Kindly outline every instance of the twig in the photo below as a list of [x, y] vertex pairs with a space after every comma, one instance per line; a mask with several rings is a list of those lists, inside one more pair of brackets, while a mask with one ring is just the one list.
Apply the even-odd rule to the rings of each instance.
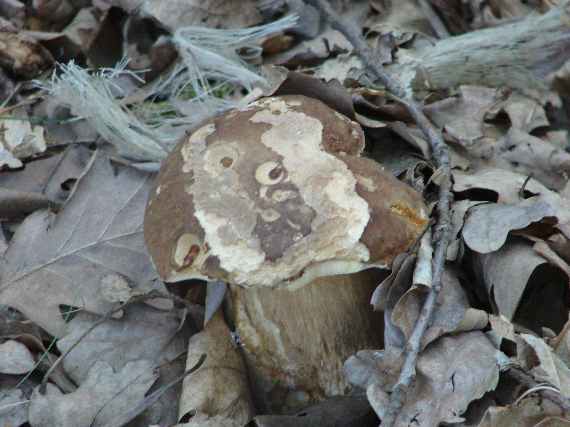
[[450, 35], [446, 27], [440, 18], [437, 14], [433, 9], [432, 4], [427, 0], [418, 0], [419, 5], [424, 15], [429, 22], [432, 28], [439, 38], [442, 39], [450, 37]]
[[570, 401], [566, 398], [557, 390], [551, 386], [544, 386], [539, 383], [528, 373], [522, 370], [521, 368], [512, 366], [506, 373], [528, 389], [519, 399], [520, 400], [527, 394], [533, 392], [540, 393], [545, 398], [557, 405], [563, 410], [565, 414], [570, 414]]
[[404, 404], [407, 391], [415, 376], [415, 366], [421, 347], [422, 338], [433, 316], [438, 296], [441, 289], [441, 281], [445, 263], [447, 249], [450, 239], [450, 207], [452, 199], [451, 188], [451, 173], [449, 152], [441, 134], [424, 114], [421, 106], [409, 95], [405, 91], [399, 81], [386, 73], [382, 66], [374, 57], [370, 48], [355, 25], [343, 21], [326, 0], [304, 0], [309, 4], [317, 8], [333, 28], [341, 32], [354, 47], [354, 52], [360, 57], [370, 74], [387, 88], [405, 106], [412, 117], [429, 142], [432, 152], [432, 157], [440, 170], [443, 178], [439, 188], [437, 210], [438, 218], [433, 235], [433, 239], [435, 250], [432, 262], [433, 268], [433, 284], [406, 347], [404, 364], [398, 380], [393, 389], [388, 406], [382, 419], [382, 427], [392, 427]]

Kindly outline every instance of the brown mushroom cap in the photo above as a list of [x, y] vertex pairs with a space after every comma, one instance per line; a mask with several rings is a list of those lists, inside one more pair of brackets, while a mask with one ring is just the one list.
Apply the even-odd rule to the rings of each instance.
[[242, 110], [234, 110], [205, 123], [190, 136], [181, 141], [164, 162], [146, 210], [144, 228], [146, 243], [160, 275], [164, 280], [173, 281], [195, 278], [216, 278], [245, 286], [301, 286], [320, 276], [359, 271], [372, 266], [388, 266], [397, 254], [408, 249], [427, 226], [427, 214], [420, 195], [387, 173], [374, 161], [359, 157], [365, 142], [360, 126], [319, 101], [302, 96], [294, 95], [261, 99]]

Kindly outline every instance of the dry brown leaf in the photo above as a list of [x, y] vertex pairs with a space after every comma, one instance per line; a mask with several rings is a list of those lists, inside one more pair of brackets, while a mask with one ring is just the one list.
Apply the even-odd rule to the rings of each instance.
[[502, 107], [509, 117], [512, 128], [528, 133], [538, 128], [547, 126], [550, 124], [543, 106], [539, 104], [536, 100], [516, 92], [511, 94]]
[[18, 28], [22, 28], [24, 26], [25, 16], [26, 18], [25, 5], [21, 1], [17, 0], [2, 0], [0, 3], [0, 16], [7, 19], [12, 23]]
[[362, 73], [362, 68], [363, 66], [361, 61], [357, 56], [349, 54], [340, 54], [332, 58], [327, 59], [319, 66], [315, 69], [315, 76], [324, 79], [325, 81], [338, 80], [344, 85], [346, 84], [348, 80], [356, 81]]
[[557, 190], [564, 188], [570, 174], [570, 154], [547, 140], [541, 139], [512, 127], [505, 136], [497, 142], [491, 161], [483, 163], [489, 166], [498, 167], [508, 170], [512, 170], [524, 175], [531, 175], [544, 185]]
[[17, 204], [25, 203], [24, 207], [29, 205], [29, 201], [37, 201], [38, 208], [46, 208], [50, 203], [61, 204], [66, 200], [75, 181], [86, 167], [92, 154], [89, 150], [81, 146], [74, 145], [67, 148], [64, 152], [45, 158], [27, 162], [22, 170], [14, 171], [8, 171], [0, 172], [0, 199], [11, 197], [10, 205], [0, 202], [0, 216], [7, 217], [7, 212], [20, 216], [27, 214], [36, 209], [34, 204], [32, 209], [25, 209]]
[[[329, 24], [325, 24], [319, 34], [301, 42], [289, 50], [268, 57], [267, 62], [280, 65], [284, 65], [289, 68], [297, 66], [313, 66], [323, 63], [329, 57], [352, 52], [352, 46], [340, 32], [332, 28]], [[337, 6], [337, 11], [345, 17], [360, 26], [368, 9], [368, 1], [352, 1], [348, 4], [342, 5], [341, 2], [335, 2], [334, 6]], [[335, 76], [336, 79], [341, 79], [342, 76]]]
[[[483, 311], [471, 308], [469, 302], [456, 274], [452, 269], [447, 268], [442, 277], [442, 290], [439, 295], [437, 307], [430, 325], [424, 334], [422, 341], [423, 348], [441, 336], [446, 334], [474, 330], [482, 329], [488, 324], [488, 315]], [[421, 286], [414, 286], [405, 293], [398, 301], [393, 310], [391, 317], [393, 324], [401, 330], [404, 336], [404, 343], [409, 340], [426, 298], [428, 289]]]
[[157, 375], [154, 371], [153, 362], [142, 360], [134, 362], [129, 362], [119, 371], [114, 372], [111, 366], [104, 362], [97, 362], [93, 365], [84, 381], [74, 393], [62, 394], [57, 387], [48, 384], [46, 394], [42, 395], [37, 387], [34, 391], [29, 408], [30, 424], [36, 427], [49, 427], [56, 426], [65, 427], [88, 426], [98, 427], [104, 426], [118, 414], [126, 412], [143, 400], [145, 395], [156, 379]]
[[395, 347], [387, 347], [382, 350], [361, 350], [347, 360], [344, 365], [344, 372], [347, 379], [352, 385], [366, 390], [370, 385], [377, 384], [384, 389], [388, 389], [396, 383], [403, 360], [403, 351]]
[[487, 136], [486, 131], [487, 126], [483, 121], [491, 109], [500, 100], [500, 95], [496, 89], [477, 86], [459, 86], [459, 97], [448, 98], [431, 104], [426, 108], [426, 112], [435, 123], [443, 128], [449, 137], [465, 148], [469, 149], [480, 143], [482, 139]]
[[531, 245], [519, 239], [515, 239], [495, 252], [474, 256], [475, 270], [479, 275], [490, 297], [496, 304], [499, 313], [509, 320], [513, 319], [524, 291], [531, 276], [537, 267], [548, 262], [536, 254]]
[[117, 0], [112, 2], [123, 7], [128, 11], [140, 8], [140, 14], [157, 20], [167, 29], [172, 32], [182, 27], [189, 26], [204, 26], [214, 28], [226, 28], [231, 29], [248, 27], [261, 23], [261, 17], [257, 8], [256, 1], [252, 0], [182, 0], [168, 1], [154, 0], [146, 1], [141, 6], [139, 1], [127, 0]]
[[[156, 366], [169, 362], [184, 352], [186, 344], [187, 334], [179, 334], [180, 316], [175, 312], [168, 312], [157, 310], [142, 303], [125, 308], [124, 316], [120, 319], [111, 319], [96, 328], [80, 341], [74, 349], [66, 357], [63, 362], [65, 369], [74, 380], [79, 383], [85, 380], [89, 370], [97, 361], [105, 361], [116, 371], [122, 369], [126, 363], [143, 359], [153, 361]], [[79, 312], [69, 323], [67, 329], [68, 333], [58, 340], [57, 347], [62, 352], [66, 352], [100, 317], [92, 314]]]
[[378, 427], [378, 421], [365, 397], [353, 396], [336, 396], [328, 399], [320, 403], [307, 408], [296, 414], [292, 415], [259, 415], [254, 418], [253, 422], [256, 427], [311, 427], [315, 426], [324, 427]]
[[[233, 343], [231, 334], [223, 318], [221, 311], [218, 311], [207, 324], [203, 331], [191, 337], [188, 346], [187, 369], [195, 365], [203, 353], [207, 355], [203, 367], [191, 376], [185, 378], [179, 406], [179, 419], [189, 420], [183, 426], [221, 425], [242, 426], [248, 423], [254, 415], [245, 366], [238, 347]], [[202, 424], [205, 420], [212, 424]], [[215, 419], [219, 424], [213, 424]]]
[[567, 366], [570, 366], [570, 320], [566, 322], [566, 323], [559, 335], [551, 340], [549, 343], [554, 349], [555, 352], [558, 357], [565, 362]]
[[[562, 188], [570, 172], [570, 155], [559, 146], [550, 142], [548, 138], [543, 139], [530, 135], [530, 132], [550, 125], [543, 106], [535, 100], [519, 93], [510, 94], [507, 98], [499, 90], [475, 86], [461, 86], [459, 98], [450, 98], [431, 104], [428, 109], [430, 117], [445, 130], [447, 137], [464, 148], [462, 155], [471, 162], [475, 169], [497, 167], [532, 176], [547, 186], [558, 189]], [[499, 120], [501, 111], [505, 113], [511, 123], [506, 124]]]
[[447, 261], [454, 261], [462, 257], [464, 249], [462, 240], [459, 233], [460, 233], [464, 225], [465, 218], [470, 208], [482, 202], [467, 200], [460, 200], [453, 203], [451, 217], [451, 234], [452, 238], [447, 251]]
[[491, 329], [487, 334], [494, 343], [497, 348], [499, 348], [504, 338], [512, 342], [516, 342], [516, 338], [514, 326], [508, 319], [501, 315], [497, 316], [493, 315], [489, 315], [489, 321]]
[[372, 31], [384, 34], [389, 33], [393, 33], [396, 37], [401, 38], [405, 37], [409, 40], [416, 34], [430, 35], [433, 34], [432, 27], [414, 0], [400, 0], [398, 1], [384, 2], [384, 7], [380, 14], [371, 17], [367, 20], [366, 25]]
[[0, 31], [0, 65], [6, 68], [16, 75], [28, 79], [37, 77], [42, 72], [51, 67], [53, 63], [53, 59], [48, 50], [43, 47], [32, 38], [20, 33], [5, 31]]
[[[51, 31], [51, 28], [41, 31], [26, 31], [25, 34], [39, 43], [49, 51], [58, 62], [62, 63], [66, 63], [72, 60], [86, 61], [84, 59], [90, 59], [99, 52], [91, 52], [93, 42], [99, 34], [101, 27], [107, 16], [107, 12], [102, 13], [94, 7], [82, 7], [78, 11], [72, 10], [75, 16], [70, 17], [63, 19], [63, 25], [57, 25], [57, 31]], [[52, 0], [48, 0], [49, 3], [56, 3]], [[106, 46], [106, 50], [113, 50]], [[104, 30], [108, 31], [108, 27]]]
[[[412, 256], [407, 257], [400, 255], [394, 262], [392, 272], [374, 291], [371, 302], [375, 310], [383, 310], [385, 323], [384, 338], [386, 348], [394, 347], [403, 348], [410, 336], [421, 310], [429, 288], [417, 285], [412, 286], [414, 269], [416, 258]], [[488, 317], [485, 312], [471, 308], [468, 300], [454, 271], [446, 268], [442, 280], [442, 290], [438, 299], [438, 305], [431, 325], [425, 333], [423, 338], [422, 345], [424, 347], [441, 336], [449, 333], [481, 329], [487, 325]]]
[[391, 274], [380, 283], [373, 293], [371, 299], [371, 303], [375, 311], [379, 310], [384, 311], [384, 340], [385, 348], [392, 348], [390, 347], [402, 348], [405, 344], [405, 338], [402, 331], [392, 320], [392, 315], [394, 308], [400, 299], [410, 287], [412, 283], [416, 256], [405, 254], [399, 254], [393, 262]]
[[[183, 373], [183, 361], [176, 358], [185, 352], [189, 331], [187, 327], [180, 328], [181, 319], [177, 312], [166, 312], [157, 310], [144, 304], [127, 306], [123, 318], [109, 320], [100, 325], [83, 338], [79, 343], [66, 357], [63, 361], [64, 368], [77, 383], [83, 382], [90, 368], [98, 361], [105, 361], [116, 371], [122, 369], [126, 363], [143, 359], [152, 361], [154, 367], [159, 366], [158, 372], [159, 377], [153, 388], [157, 389], [174, 380]], [[159, 424], [169, 425], [177, 422], [177, 407], [174, 403], [178, 398], [182, 386], [171, 388], [137, 418], [137, 422], [143, 425]], [[57, 345], [61, 352], [66, 352], [100, 317], [91, 314], [79, 312], [69, 323], [68, 334], [58, 340]]]
[[527, 334], [520, 334], [520, 338], [518, 344], [517, 358], [522, 366], [529, 371], [538, 382], [544, 382], [553, 385], [560, 391], [563, 396], [570, 397], [570, 369], [543, 340], [535, 336]]
[[547, 188], [537, 180], [521, 174], [507, 170], [496, 168], [486, 168], [470, 173], [466, 173], [458, 171], [453, 172], [454, 183], [452, 188], [456, 192], [466, 192], [478, 189], [489, 190], [497, 194], [497, 202], [514, 204], [521, 201], [521, 190], [537, 195], [552, 194], [552, 191]]
[[340, 32], [329, 27], [316, 37], [316, 38], [302, 42], [293, 48], [269, 57], [270, 63], [290, 67], [311, 64], [317, 64], [321, 62], [332, 55], [344, 54], [352, 51], [352, 46]]
[[463, 238], [468, 247], [479, 253], [487, 253], [495, 251], [502, 247], [511, 231], [523, 229], [532, 223], [537, 222], [546, 217], [555, 217], [555, 210], [550, 204], [538, 197], [532, 197], [515, 204], [484, 204], [476, 206], [470, 209], [462, 231]]
[[123, 274], [135, 286], [148, 283], [154, 280], [156, 275], [145, 248], [142, 233], [142, 223], [147, 191], [153, 176], [122, 166], [113, 166], [105, 155], [99, 153], [94, 156], [85, 173], [78, 182], [73, 195], [60, 213], [56, 216], [48, 211], [38, 211], [26, 218], [14, 236], [0, 266], [0, 297], [4, 303], [20, 310], [30, 319], [55, 336], [61, 336], [65, 330], [65, 323], [58, 307], [63, 304], [103, 314], [113, 306], [100, 293], [100, 280], [110, 272]]
[[564, 415], [558, 406], [548, 400], [539, 396], [525, 398], [520, 403], [502, 407], [500, 406], [495, 406], [488, 409], [483, 419], [478, 425], [478, 427], [547, 427], [568, 427], [570, 422], [564, 420]]
[[35, 193], [30, 193], [11, 190], [4, 188], [0, 188], [0, 219], [5, 220], [21, 220], [27, 215], [37, 210], [47, 208], [53, 205], [47, 197], [43, 195]]
[[[455, 424], [462, 421], [461, 416], [471, 401], [478, 399], [488, 391], [495, 389], [499, 378], [499, 367], [505, 357], [491, 343], [482, 332], [476, 331], [440, 338], [429, 346], [418, 358], [416, 380], [409, 392], [405, 404], [396, 421], [396, 425], [435, 426], [445, 423]], [[374, 358], [367, 360], [373, 364], [368, 368], [367, 393], [370, 402], [381, 419], [388, 403], [387, 393], [390, 392], [399, 369], [399, 359], [384, 356], [383, 352], [375, 352]], [[347, 365], [355, 359], [349, 359]]]
[[511, 238], [500, 250], [487, 254], [474, 254], [473, 263], [475, 272], [489, 296], [489, 301], [496, 314], [503, 315], [507, 319], [537, 333], [542, 333], [543, 327], [559, 332], [568, 318], [567, 297], [568, 277], [566, 273], [557, 266], [541, 256], [534, 249], [532, 243], [520, 238]]
[[9, 389], [0, 389], [0, 425], [11, 427], [11, 426], [18, 427], [28, 422], [28, 401], [21, 390], [17, 388], [13, 388]]
[[225, 416], [209, 416], [203, 413], [198, 413], [188, 422], [176, 424], [176, 425], [172, 427], [242, 427], [245, 425], [239, 421], [234, 420]]
[[8, 340], [0, 344], [0, 373], [5, 374], [24, 374], [34, 369], [35, 365], [35, 361], [33, 356], [29, 349], [25, 345], [18, 341], [14, 340]]
[[10, 168], [18, 168], [22, 166], [22, 160], [42, 152], [46, 151], [46, 142], [44, 138], [44, 131], [43, 127], [31, 124], [27, 114], [24, 109], [18, 109], [7, 117], [0, 119], [0, 169], [5, 167]]
[[71, 19], [75, 11], [75, 8], [72, 1], [68, 0], [34, 0], [31, 6], [34, 14], [40, 18], [39, 23], [42, 27], [61, 26]]

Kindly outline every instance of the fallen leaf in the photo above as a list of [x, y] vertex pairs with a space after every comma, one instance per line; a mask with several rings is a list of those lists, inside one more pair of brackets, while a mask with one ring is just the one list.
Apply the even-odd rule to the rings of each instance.
[[23, 28], [26, 16], [25, 5], [18, 0], [2, 0], [0, 3], [0, 15], [8, 20], [15, 25], [18, 29]]
[[218, 310], [222, 304], [227, 291], [227, 286], [225, 282], [217, 281], [209, 281], [207, 284], [207, 289], [205, 305], [204, 324], [206, 324]]
[[15, 340], [8, 340], [0, 344], [0, 373], [7, 374], [24, 374], [34, 369], [35, 365], [35, 361], [33, 356], [29, 349], [23, 344]]
[[365, 397], [355, 396], [335, 396], [315, 405], [309, 407], [294, 415], [259, 415], [254, 418], [253, 423], [255, 427], [310, 427], [314, 426], [327, 427], [374, 427], [378, 426], [378, 420]]
[[564, 420], [564, 415], [559, 407], [550, 401], [539, 396], [526, 398], [516, 404], [505, 406], [495, 406], [488, 409], [483, 420], [477, 425], [479, 427], [562, 427], [570, 425], [570, 422]]
[[390, 275], [382, 281], [374, 291], [371, 298], [371, 303], [375, 311], [379, 310], [384, 311], [384, 340], [385, 348], [392, 348], [390, 347], [402, 348], [405, 344], [405, 338], [401, 329], [395, 323], [392, 318], [394, 308], [400, 299], [410, 287], [412, 283], [416, 256], [406, 254], [402, 254], [397, 256], [393, 263]]
[[104, 299], [100, 291], [100, 283], [103, 276], [112, 272], [122, 274], [135, 284], [146, 283], [155, 279], [156, 274], [145, 249], [142, 232], [142, 224], [146, 195], [153, 176], [127, 167], [113, 166], [105, 155], [99, 153], [94, 155], [84, 174], [78, 181], [73, 195], [58, 216], [46, 210], [34, 212], [20, 225], [5, 254], [0, 271], [0, 297], [4, 303], [18, 309], [30, 319], [55, 336], [63, 335], [66, 325], [59, 309], [62, 304], [102, 314], [110, 310], [113, 305]]
[[40, 126], [32, 125], [27, 115], [23, 109], [19, 109], [7, 117], [0, 119], [0, 170], [5, 166], [9, 168], [18, 168], [22, 166], [21, 160], [42, 152], [46, 150], [46, 143], [44, 139], [44, 129]]
[[[113, 365], [115, 370], [120, 369], [128, 359], [136, 360], [136, 354], [151, 358], [159, 377], [143, 401], [132, 407], [126, 412], [117, 414], [105, 427], [128, 425], [144, 426], [159, 425], [174, 425], [178, 420], [178, 399], [181, 393], [182, 379], [186, 374], [184, 370], [184, 357], [188, 334], [192, 328], [186, 323], [182, 323], [174, 313], [164, 314], [141, 304], [130, 306], [135, 312], [127, 313], [127, 324], [123, 324], [123, 319], [110, 325], [103, 324], [99, 327], [108, 326], [105, 332], [98, 337], [104, 350], [96, 353]], [[87, 354], [88, 360], [84, 362], [80, 358], [76, 358], [78, 365], [82, 364], [82, 369], [86, 368], [95, 361], [90, 356], [89, 348], [83, 348], [82, 352]], [[131, 336], [131, 326], [134, 330], [134, 334], [140, 342], [135, 344]], [[173, 336], [172, 329], [177, 326], [178, 333]], [[117, 342], [117, 348], [111, 346], [108, 342]], [[120, 357], [128, 352], [131, 357]], [[93, 326], [93, 322], [82, 326]], [[158, 331], [152, 330], [156, 326]], [[170, 331], [165, 325], [170, 326]]]
[[69, 147], [63, 152], [44, 158], [27, 162], [22, 170], [5, 172], [0, 172], [0, 187], [23, 192], [43, 194], [49, 199], [57, 203], [63, 203], [68, 197], [72, 182], [76, 180], [86, 167], [92, 155], [91, 151], [84, 147], [79, 145], [74, 145]]
[[563, 396], [570, 397], [570, 369], [543, 340], [535, 336], [527, 334], [520, 334], [519, 347], [518, 345], [517, 357], [520, 362], [538, 382], [545, 382], [554, 386], [559, 390]]
[[[233, 343], [229, 328], [225, 324], [221, 311], [216, 314], [206, 325], [203, 331], [191, 337], [188, 346], [188, 352], [186, 365], [188, 370], [195, 365], [203, 353], [207, 356], [202, 368], [191, 376], [185, 378], [179, 408], [179, 420], [185, 419], [185, 425], [209, 425], [201, 423], [208, 419], [214, 419], [219, 423], [210, 425], [233, 425], [241, 426], [246, 424], [253, 418], [254, 414], [244, 362], [238, 348]], [[200, 422], [192, 419], [207, 417]]]
[[315, 69], [315, 76], [327, 81], [336, 80], [340, 81], [344, 86], [348, 80], [356, 81], [362, 72], [362, 68], [363, 66], [361, 61], [357, 56], [349, 54], [340, 54], [332, 58], [327, 59], [319, 66]]
[[542, 195], [552, 193], [549, 189], [535, 179], [529, 177], [512, 171], [496, 168], [485, 168], [470, 174], [454, 170], [453, 175], [454, 180], [453, 189], [456, 192], [466, 192], [479, 189], [484, 190], [489, 190], [496, 194], [496, 200], [490, 199], [488, 201], [496, 201], [500, 203], [510, 203], [514, 204], [521, 201], [521, 189], [534, 195]]
[[557, 356], [566, 363], [567, 366], [570, 366], [570, 320], [568, 320], [559, 334], [548, 343], [553, 347], [553, 348]]
[[352, 51], [352, 46], [340, 32], [332, 28], [328, 27], [315, 38], [300, 43], [291, 49], [271, 56], [268, 61], [273, 64], [286, 66], [289, 68], [301, 65], [312, 64], [318, 64], [331, 56], [341, 54], [345, 54]]
[[570, 174], [570, 154], [563, 149], [549, 142], [514, 128], [511, 128], [503, 138], [497, 142], [492, 160], [486, 164], [517, 172], [526, 175], [531, 175], [540, 182], [550, 188], [561, 190], [567, 182]]
[[[437, 306], [431, 323], [422, 338], [422, 349], [429, 344], [445, 334], [482, 329], [488, 324], [488, 316], [484, 311], [471, 308], [466, 294], [461, 285], [457, 276], [457, 272], [450, 268], [446, 268], [442, 277], [442, 289], [438, 297]], [[409, 340], [417, 320], [420, 315], [428, 291], [426, 287], [414, 285], [400, 298], [393, 309], [391, 320], [403, 333], [405, 343]]]
[[52, 66], [53, 62], [53, 58], [49, 52], [32, 38], [21, 33], [5, 31], [0, 31], [0, 64], [18, 76], [29, 79], [37, 77], [41, 72], [46, 70]]
[[504, 111], [508, 114], [512, 127], [522, 131], [528, 133], [538, 128], [547, 126], [550, 124], [543, 107], [536, 100], [516, 92], [511, 94], [503, 107]]
[[187, 422], [177, 424], [172, 427], [243, 427], [243, 423], [239, 421], [231, 419], [226, 416], [209, 416], [203, 413], [199, 413], [194, 416]]
[[48, 383], [45, 395], [41, 394], [39, 388], [34, 389], [29, 409], [30, 424], [36, 427], [46, 427], [59, 426], [64, 427], [91, 426], [95, 427], [104, 426], [117, 414], [127, 411], [144, 399], [145, 395], [156, 379], [156, 375], [153, 370], [154, 366], [150, 361], [141, 360], [134, 362], [128, 362], [121, 371], [114, 372], [111, 366], [105, 362], [97, 362], [93, 365], [84, 381], [74, 393], [62, 394], [57, 387]]
[[100, 317], [89, 313], [79, 312], [69, 323], [66, 334], [57, 342], [57, 347], [62, 353], [75, 346], [62, 362], [67, 373], [78, 383], [82, 383], [88, 374], [89, 369], [98, 361], [104, 361], [116, 371], [122, 370], [126, 363], [143, 359], [153, 362], [157, 366], [173, 360], [185, 351], [187, 334], [177, 332], [181, 321], [179, 316], [175, 311], [167, 312], [158, 310], [143, 304], [125, 307], [123, 318], [119, 319], [111, 319], [98, 326], [87, 335], [77, 342], [84, 334]]
[[[454, 424], [462, 421], [461, 416], [471, 402], [482, 397], [488, 391], [496, 388], [499, 378], [499, 366], [503, 359], [502, 355], [480, 331], [473, 331], [451, 336], [444, 336], [435, 341], [420, 354], [416, 367], [417, 373], [415, 381], [409, 390], [403, 407], [396, 420], [396, 425], [436, 426], [442, 423]], [[383, 352], [375, 352], [379, 355], [372, 360], [373, 364], [368, 370], [371, 376], [367, 381], [367, 395], [371, 404], [381, 420], [388, 404], [388, 395], [398, 374], [400, 361], [392, 357], [383, 357]]]
[[555, 217], [555, 209], [545, 201], [538, 198], [532, 197], [515, 204], [484, 204], [473, 207], [469, 210], [462, 232], [463, 238], [468, 247], [479, 253], [487, 253], [495, 251], [502, 247], [511, 231], [523, 229], [533, 223], [541, 220], [546, 217]]
[[454, 261], [461, 258], [464, 250], [463, 247], [463, 241], [460, 235], [460, 233], [464, 225], [465, 218], [470, 208], [482, 202], [467, 200], [454, 201], [451, 208], [451, 240], [447, 250], [447, 261]]
[[[352, 52], [352, 46], [342, 33], [332, 28], [330, 24], [325, 23], [322, 27], [318, 35], [314, 36], [307, 40], [303, 40], [295, 46], [287, 51], [272, 55], [267, 57], [267, 62], [272, 64], [283, 65], [289, 68], [293, 68], [297, 66], [314, 66], [322, 63], [328, 58], [347, 53]], [[346, 4], [337, 1], [333, 6], [342, 16], [352, 21], [357, 25], [361, 25], [368, 9], [368, 3], [359, 1]], [[335, 76], [338, 79], [342, 76]]]
[[396, 2], [383, 2], [384, 7], [381, 13], [368, 19], [366, 25], [372, 31], [384, 34], [389, 33], [394, 33], [400, 37], [407, 36], [408, 40], [412, 38], [414, 34], [420, 34], [426, 36], [431, 36], [432, 32], [431, 25], [415, 2], [411, 0], [403, 0]]
[[20, 220], [30, 213], [38, 210], [47, 208], [53, 205], [48, 198], [40, 194], [15, 191], [4, 188], [0, 188], [0, 219], [5, 220]]
[[159, 22], [167, 29], [172, 32], [182, 27], [196, 25], [214, 28], [220, 28], [231, 29], [248, 27], [261, 23], [261, 17], [258, 11], [254, 0], [179, 0], [166, 2], [159, 0], [146, 1], [140, 6], [138, 1], [126, 0], [118, 0], [117, 3], [129, 10], [133, 10], [141, 6], [139, 13], [143, 16], [151, 17]]
[[17, 427], [23, 425], [28, 422], [28, 401], [22, 391], [17, 388], [10, 389], [4, 389], [0, 390], [0, 425], [10, 427], [12, 426]]
[[344, 364], [344, 372], [347, 379], [353, 386], [365, 389], [369, 388], [372, 384], [378, 384], [382, 389], [387, 389], [397, 382], [403, 361], [402, 357], [403, 353], [402, 349], [394, 347], [388, 347], [383, 350], [363, 350], [359, 351], [348, 359]]
[[[520, 238], [511, 238], [503, 247], [497, 251], [486, 254], [475, 254], [473, 260], [474, 269], [489, 296], [491, 303], [496, 306], [496, 314], [500, 314], [512, 322], [517, 314], [517, 320], [524, 322], [525, 326], [535, 329], [544, 326], [559, 330], [561, 326], [554, 326], [559, 323], [560, 311], [565, 309], [565, 300], [558, 297], [551, 301], [550, 291], [557, 296], [567, 288], [568, 277], [556, 267], [549, 264], [547, 260], [537, 254], [530, 243]], [[522, 298], [526, 289], [528, 297], [522, 306]]]
[[497, 316], [493, 315], [489, 315], [489, 323], [492, 329], [487, 334], [494, 343], [498, 349], [501, 345], [504, 338], [514, 343], [516, 342], [516, 337], [515, 330], [514, 326], [508, 319], [501, 315]]
[[487, 126], [484, 122], [486, 116], [491, 109], [500, 99], [500, 95], [497, 89], [477, 86], [460, 86], [458, 96], [446, 99], [430, 104], [426, 108], [426, 112], [435, 124], [442, 127], [448, 135], [457, 143], [467, 149], [472, 148], [488, 135], [485, 132]]

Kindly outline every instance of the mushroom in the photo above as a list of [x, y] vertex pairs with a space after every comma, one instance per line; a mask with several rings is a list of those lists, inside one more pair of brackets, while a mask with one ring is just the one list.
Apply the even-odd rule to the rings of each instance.
[[365, 136], [359, 125], [317, 100], [298, 95], [263, 98], [240, 110], [233, 110], [205, 123], [177, 145], [164, 162], [146, 208], [144, 228], [146, 244], [162, 280], [173, 282], [189, 279], [224, 280], [230, 285], [231, 302], [228, 313], [240, 341], [253, 382], [255, 402], [261, 412], [284, 412], [330, 396], [345, 394], [349, 388], [342, 371], [343, 361], [361, 348], [379, 348], [382, 343], [382, 317], [370, 309], [369, 300], [377, 281], [377, 268], [388, 268], [396, 255], [409, 249], [427, 227], [428, 216], [420, 195], [385, 171], [377, 162], [361, 156]]

